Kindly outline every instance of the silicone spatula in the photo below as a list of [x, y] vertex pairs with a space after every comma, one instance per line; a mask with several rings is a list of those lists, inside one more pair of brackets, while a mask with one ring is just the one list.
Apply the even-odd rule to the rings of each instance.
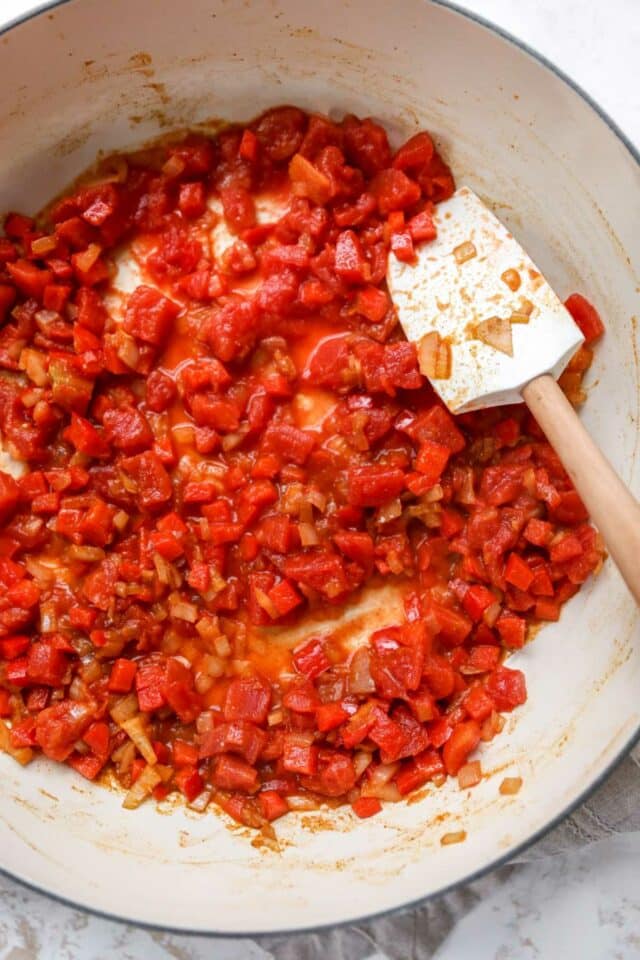
[[470, 189], [463, 186], [448, 200], [437, 205], [434, 216], [437, 238], [419, 247], [415, 263], [402, 262], [391, 254], [386, 278], [405, 336], [417, 346], [420, 368], [452, 414], [525, 401], [563, 463], [635, 599], [640, 603], [640, 506], [585, 429], [556, 380], [583, 341], [582, 333], [545, 278], [511, 233]]

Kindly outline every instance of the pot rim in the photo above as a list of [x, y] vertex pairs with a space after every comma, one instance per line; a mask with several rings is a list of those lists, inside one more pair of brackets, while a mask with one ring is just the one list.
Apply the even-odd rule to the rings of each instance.
[[[261, 930], [237, 932], [226, 932], [167, 926], [117, 915], [63, 896], [17, 876], [0, 864], [0, 876], [6, 877], [24, 887], [72, 909], [78, 909], [101, 918], [150, 930], [173, 933], [178, 935], [225, 939], [253, 938], [301, 935], [349, 926], [378, 919], [421, 906], [461, 887], [477, 880], [505, 865], [549, 833], [582, 804], [605, 782], [619, 764], [640, 741], [640, 724], [607, 767], [577, 797], [552, 819], [508, 852], [497, 857], [461, 880], [456, 881], [435, 892], [418, 897], [401, 905], [343, 920], [279, 930]], [[422, 0], [427, 3], [444, 8], [496, 35], [538, 62], [573, 90], [599, 117], [626, 149], [640, 169], [640, 151], [620, 127], [583, 87], [554, 63], [527, 43], [481, 15], [467, 10], [450, 0]], [[32, 9], [0, 25], [0, 38], [14, 29], [46, 13], [70, 4], [75, 0], [46, 0]]]

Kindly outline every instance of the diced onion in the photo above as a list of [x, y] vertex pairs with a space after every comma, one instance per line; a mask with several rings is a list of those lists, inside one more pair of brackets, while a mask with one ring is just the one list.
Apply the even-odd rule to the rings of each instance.
[[286, 799], [289, 809], [295, 811], [312, 811], [318, 809], [320, 804], [317, 798], [307, 795], [291, 795], [286, 797]]
[[513, 356], [513, 339], [510, 319], [493, 316], [475, 325], [475, 337], [487, 345], [509, 356]]
[[138, 699], [135, 693], [131, 693], [126, 696], [119, 699], [110, 710], [110, 714], [113, 720], [116, 724], [121, 725], [126, 721], [136, 715], [139, 711]]
[[522, 777], [505, 777], [502, 781], [499, 787], [500, 794], [505, 795], [514, 795], [518, 793], [522, 786]]
[[494, 711], [483, 721], [481, 729], [481, 739], [485, 742], [492, 740], [494, 736], [502, 730], [506, 721], [501, 715]]
[[382, 801], [389, 802], [399, 802], [402, 797], [396, 784], [391, 782], [377, 786], [370, 784], [363, 784], [361, 791], [362, 797], [373, 797]]
[[209, 692], [215, 683], [214, 679], [210, 676], [204, 673], [197, 673], [194, 681], [194, 685], [197, 693], [202, 696]]
[[375, 690], [375, 683], [371, 674], [371, 654], [369, 648], [361, 645], [354, 653], [349, 664], [349, 677], [348, 684], [350, 693], [361, 695], [373, 693]]
[[104, 559], [105, 553], [103, 549], [99, 547], [80, 545], [70, 545], [67, 550], [67, 557], [72, 560], [76, 560], [86, 562], [97, 562]]
[[430, 379], [448, 379], [451, 374], [451, 351], [449, 342], [441, 339], [437, 331], [433, 331], [421, 338], [418, 347], [419, 366], [422, 373]]
[[138, 715], [124, 721], [120, 724], [130, 738], [133, 742], [140, 753], [150, 766], [157, 764], [157, 756], [154, 750], [146, 730], [142, 717]]
[[37, 256], [43, 256], [51, 252], [56, 249], [58, 241], [55, 235], [48, 235], [37, 239], [31, 242], [31, 252]]
[[317, 531], [314, 524], [302, 522], [298, 524], [298, 528], [301, 544], [304, 547], [315, 546], [320, 542]]
[[117, 764], [117, 771], [119, 776], [122, 776], [130, 770], [136, 755], [136, 750], [135, 745], [132, 741], [128, 740], [111, 755], [112, 761]]
[[384, 524], [400, 516], [402, 512], [402, 504], [399, 498], [395, 498], [386, 504], [378, 509], [375, 519], [377, 523]]
[[465, 764], [458, 770], [458, 784], [461, 789], [466, 789], [477, 785], [482, 780], [482, 775], [480, 762], [476, 760]]
[[268, 715], [267, 720], [268, 726], [276, 726], [280, 724], [284, 721], [284, 713], [281, 707], [270, 711]]
[[467, 241], [454, 248], [453, 253], [455, 259], [458, 264], [462, 264], [476, 257], [477, 255], [477, 250], [474, 244], [470, 241]]
[[227, 637], [223, 634], [219, 634], [213, 641], [214, 648], [217, 655], [222, 658], [227, 658], [231, 656], [232, 650], [231, 645]]
[[372, 762], [372, 758], [371, 754], [364, 751], [359, 751], [354, 755], [353, 762], [354, 769], [356, 776], [358, 780], [360, 777]]
[[212, 791], [210, 788], [206, 788], [193, 800], [187, 804], [188, 808], [197, 812], [201, 813], [205, 811], [211, 800], [212, 795]]
[[395, 762], [396, 763], [380, 764], [371, 772], [369, 779], [369, 784], [376, 788], [384, 785], [390, 782], [399, 768], [399, 763]]
[[500, 602], [496, 601], [484, 610], [483, 619], [487, 626], [492, 627], [498, 619], [502, 608]]
[[195, 623], [198, 618], [198, 609], [195, 605], [183, 600], [177, 595], [171, 595], [169, 598], [169, 614], [175, 619], [179, 619], [189, 623]]
[[128, 514], [123, 510], [119, 510], [113, 517], [113, 523], [114, 527], [118, 530], [118, 532], [122, 533], [126, 527], [130, 518]]
[[19, 366], [26, 374], [29, 379], [38, 387], [46, 387], [49, 383], [49, 376], [46, 367], [46, 358], [44, 354], [34, 349], [26, 348], [21, 351], [19, 359]]
[[185, 162], [178, 154], [172, 154], [162, 167], [162, 173], [169, 178], [177, 178], [184, 172], [185, 166]]
[[200, 659], [198, 663], [199, 670], [211, 677], [217, 678], [223, 675], [225, 667], [223, 662], [219, 657], [209, 654], [205, 654]]
[[254, 590], [254, 596], [259, 606], [269, 615], [271, 619], [278, 619], [279, 615], [280, 615], [278, 609], [268, 595], [262, 590], [256, 587]]
[[326, 496], [314, 487], [307, 488], [306, 494], [308, 501], [316, 507], [321, 513], [326, 509], [327, 501]]
[[443, 835], [440, 839], [441, 846], [460, 843], [466, 840], [467, 834], [465, 830], [459, 830], [461, 831], [450, 832]]
[[514, 292], [518, 290], [521, 284], [521, 278], [519, 272], [514, 269], [506, 269], [501, 275], [502, 281]]
[[136, 809], [152, 792], [162, 779], [159, 773], [151, 766], [147, 766], [143, 771], [127, 793], [122, 804], [125, 809]]

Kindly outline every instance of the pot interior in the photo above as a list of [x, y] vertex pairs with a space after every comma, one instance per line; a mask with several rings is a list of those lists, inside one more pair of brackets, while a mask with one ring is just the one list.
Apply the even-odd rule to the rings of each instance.
[[[184, 0], [71, 0], [7, 31], [2, 38], [4, 81], [0, 89], [0, 209], [34, 212], [95, 160], [98, 153], [135, 146], [175, 128], [215, 129], [221, 120], [248, 120], [266, 107], [288, 102], [331, 115], [374, 115], [397, 140], [423, 127], [433, 132], [457, 179], [478, 191], [513, 229], [562, 296], [579, 289], [598, 306], [608, 327], [590, 375], [584, 421], [627, 482], [638, 491], [639, 402], [636, 321], [638, 279], [633, 234], [640, 219], [640, 170], [632, 155], [606, 123], [563, 79], [511, 42], [454, 10], [421, 0], [329, 0], [321, 5], [288, 0]], [[289, 930], [350, 920], [409, 903], [464, 879], [509, 854], [564, 812], [604, 772], [638, 733], [640, 667], [637, 612], [611, 562], [568, 606], [559, 623], [550, 625], [509, 662], [526, 672], [530, 700], [508, 719], [506, 731], [483, 752], [483, 769], [493, 773], [471, 792], [450, 783], [361, 823], [348, 810], [292, 816], [280, 825], [277, 852], [215, 814], [200, 816], [178, 807], [159, 812], [150, 804], [131, 814], [121, 809], [121, 797], [42, 760], [24, 770], [0, 755], [0, 867], [40, 889], [114, 916], [180, 929], [235, 934]], [[499, 796], [498, 785], [509, 774], [524, 778], [518, 796]], [[466, 829], [467, 840], [455, 846], [440, 846], [443, 833]], [[387, 601], [373, 598], [375, 620], [388, 617]]]

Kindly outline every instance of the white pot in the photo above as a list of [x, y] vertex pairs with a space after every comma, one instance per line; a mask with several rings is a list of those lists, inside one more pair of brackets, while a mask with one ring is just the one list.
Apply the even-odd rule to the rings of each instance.
[[[62, 188], [103, 150], [127, 147], [176, 126], [188, 126], [221, 118], [247, 120], [267, 106], [287, 102], [332, 114], [374, 114], [398, 137], [424, 127], [433, 130], [458, 179], [479, 191], [511, 225], [562, 295], [580, 289], [600, 307], [609, 330], [597, 353], [584, 419], [627, 482], [638, 490], [639, 391], [636, 331], [640, 168], [632, 150], [608, 121], [567, 81], [514, 42], [453, 9], [420, 0], [181, 0], [70, 0], [7, 29], [2, 38], [0, 209], [35, 209]], [[529, 702], [509, 718], [505, 732], [484, 752], [483, 767], [495, 774], [467, 793], [452, 783], [414, 803], [389, 805], [379, 817], [359, 822], [348, 811], [281, 822], [282, 852], [254, 848], [243, 830], [232, 830], [214, 813], [199, 817], [179, 809], [164, 817], [150, 803], [132, 814], [121, 809], [121, 796], [83, 782], [69, 770], [38, 762], [25, 770], [0, 756], [0, 867], [40, 890], [116, 917], [183, 930], [232, 934], [280, 931], [344, 922], [418, 901], [503, 861], [567, 813], [627, 750], [640, 731], [640, 651], [636, 610], [613, 566], [609, 564], [567, 607], [560, 623], [548, 626], [513, 662], [527, 673]], [[498, 785], [508, 773], [523, 776], [523, 790], [515, 797], [499, 796]], [[465, 828], [466, 843], [441, 847], [441, 835]]]

